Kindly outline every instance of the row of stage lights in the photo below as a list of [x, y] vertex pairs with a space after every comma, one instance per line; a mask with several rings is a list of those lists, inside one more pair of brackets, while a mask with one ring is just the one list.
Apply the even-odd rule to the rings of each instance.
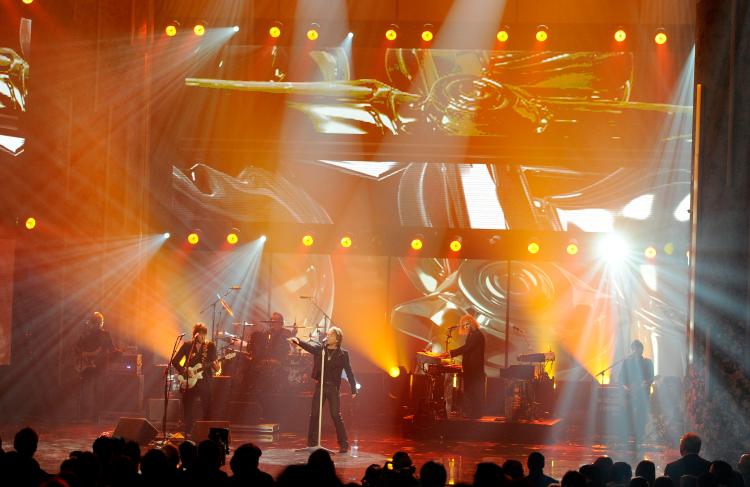
[[[625, 242], [617, 237], [611, 237], [602, 242], [600, 252], [604, 254], [608, 252], [623, 255], [628, 254], [630, 250]], [[409, 242], [409, 248], [415, 252], [421, 251], [425, 245], [425, 241], [423, 235], [415, 235]], [[463, 247], [463, 239], [459, 235], [450, 240], [448, 247], [453, 254], [459, 254]], [[191, 247], [198, 245], [201, 240], [201, 231], [197, 229], [192, 229], [185, 239]], [[530, 239], [526, 247], [528, 254], [537, 256], [542, 250], [542, 245], [538, 240]], [[225, 239], [226, 243], [233, 246], [240, 242], [240, 231], [234, 227], [226, 235]], [[579, 244], [575, 239], [571, 239], [565, 246], [565, 252], [573, 257], [579, 253]], [[355, 242], [350, 234], [344, 234], [338, 240], [339, 246], [343, 249], [351, 248]], [[315, 237], [311, 234], [306, 234], [301, 237], [300, 242], [304, 248], [311, 248], [315, 246]], [[655, 246], [649, 246], [644, 249], [643, 254], [647, 259], [656, 259], [658, 252]], [[670, 256], [674, 254], [675, 249], [673, 243], [666, 243], [663, 248], [663, 254]], [[169, 238], [171, 234], [165, 233], [163, 238]], [[261, 240], [265, 241], [267, 237], [261, 236]], [[27, 228], [34, 228], [29, 226], [27, 221]]]
[[[545, 25], [538, 25], [535, 30], [534, 37], [537, 42], [544, 43], [550, 38], [550, 28]], [[436, 37], [434, 27], [430, 24], [424, 24], [420, 34], [421, 40], [426, 43], [431, 43]], [[311, 23], [306, 30], [306, 38], [313, 42], [318, 40], [321, 34], [321, 26], [317, 23]], [[268, 36], [272, 39], [279, 39], [284, 33], [283, 23], [276, 21], [268, 28]], [[383, 34], [387, 41], [394, 42], [399, 38], [399, 27], [392, 23]], [[511, 37], [511, 29], [507, 25], [496, 32], [496, 40], [502, 44], [507, 43]], [[665, 28], [656, 28], [653, 39], [658, 46], [667, 43], [668, 37]], [[179, 21], [173, 21], [165, 26], [165, 34], [169, 37], [175, 37], [181, 28]], [[202, 37], [207, 32], [207, 26], [205, 22], [198, 22], [193, 25], [192, 31], [195, 36]], [[613, 39], [619, 43], [623, 43], [628, 37], [626, 30], [618, 27], [612, 34]], [[240, 30], [239, 26], [234, 26], [233, 29], [236, 33]], [[349, 32], [348, 37], [352, 38], [355, 33]]]
[[[544, 43], [550, 38], [550, 30], [548, 26], [544, 25], [538, 25], [535, 30], [534, 37], [537, 42]], [[420, 36], [421, 40], [426, 43], [432, 42], [436, 36], [433, 24], [424, 24], [421, 31]], [[277, 39], [281, 37], [283, 33], [283, 23], [276, 21], [269, 27], [268, 32], [269, 37], [273, 39]], [[383, 34], [386, 40], [392, 42], [397, 40], [399, 36], [399, 27], [394, 24], [390, 24]], [[320, 36], [320, 24], [313, 23], [308, 26], [306, 33], [307, 40], [316, 41]], [[496, 40], [501, 43], [505, 43], [509, 41], [511, 37], [511, 30], [509, 26], [505, 26], [496, 32]], [[668, 39], [667, 31], [663, 28], [657, 28], [654, 33], [654, 42], [659, 45], [664, 45]], [[622, 28], [617, 28], [612, 35], [614, 40], [619, 43], [623, 43], [627, 38], [627, 32]], [[349, 38], [353, 37], [353, 33], [349, 32]]]

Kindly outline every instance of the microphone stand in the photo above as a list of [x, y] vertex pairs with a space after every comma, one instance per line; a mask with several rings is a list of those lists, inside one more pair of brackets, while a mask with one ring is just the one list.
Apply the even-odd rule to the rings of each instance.
[[[294, 451], [314, 451], [318, 449], [323, 449], [329, 452], [329, 454], [335, 454], [335, 452], [322, 446], [321, 444], [322, 430], [323, 405], [324, 397], [325, 360], [326, 346], [325, 340], [318, 340], [321, 346], [321, 354], [320, 359], [321, 371], [319, 389], [318, 420], [317, 443], [316, 445], [296, 450]], [[332, 319], [319, 305], [314, 298], [309, 298], [309, 301], [324, 315], [324, 332], [328, 332], [329, 325], [336, 326]]]
[[622, 363], [629, 358], [631, 354], [629, 354], [623, 358], [613, 363], [598, 373], [597, 373], [595, 377], [601, 376], [601, 378], [600, 385], [604, 386], [604, 373], [610, 370], [616, 366]]
[[199, 314], [203, 314], [205, 312], [210, 308], [212, 308], [211, 335], [212, 339], [215, 343], [217, 340], [217, 332], [215, 324], [216, 322], [216, 306], [222, 299], [230, 294], [234, 290], [231, 286], [221, 297], [217, 294], [217, 298], [199, 312]]
[[164, 374], [165, 378], [164, 385], [164, 404], [162, 422], [162, 427], [163, 443], [166, 444], [168, 436], [167, 429], [168, 394], [169, 392], [169, 379], [173, 361], [178, 349], [178, 345], [182, 338], [182, 335], [178, 335], [177, 339], [176, 339]]

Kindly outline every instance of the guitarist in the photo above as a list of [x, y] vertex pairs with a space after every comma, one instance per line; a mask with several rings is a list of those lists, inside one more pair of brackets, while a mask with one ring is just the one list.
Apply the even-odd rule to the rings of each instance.
[[196, 323], [193, 328], [193, 339], [184, 343], [178, 351], [173, 360], [172, 364], [181, 376], [181, 386], [183, 393], [182, 404], [185, 433], [190, 434], [193, 426], [193, 411], [195, 399], [200, 398], [202, 410], [202, 419], [207, 421], [210, 417], [211, 395], [211, 377], [219, 370], [220, 366], [217, 360], [217, 352], [215, 344], [206, 339], [208, 331], [206, 325], [202, 323]]
[[630, 432], [638, 445], [643, 439], [649, 412], [649, 401], [650, 389], [654, 379], [654, 365], [651, 359], [643, 357], [644, 345], [640, 340], [634, 340], [631, 344], [631, 354], [624, 360], [621, 371], [620, 380], [626, 391], [627, 415]]
[[78, 339], [74, 348], [77, 362], [76, 367], [80, 375], [79, 406], [79, 413], [83, 419], [96, 421], [99, 383], [107, 366], [108, 355], [116, 350], [108, 330], [104, 330], [104, 317], [101, 312], [95, 311], [86, 322], [85, 329]]

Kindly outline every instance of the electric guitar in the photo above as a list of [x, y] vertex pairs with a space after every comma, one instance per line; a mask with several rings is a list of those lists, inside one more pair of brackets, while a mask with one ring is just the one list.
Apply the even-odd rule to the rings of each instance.
[[88, 352], [82, 351], [76, 353], [75, 370], [80, 374], [89, 369], [93, 369], [103, 367], [106, 361], [107, 354], [103, 349], [101, 345], [97, 349]]
[[[205, 377], [202, 363], [198, 363], [191, 367], [186, 367], [185, 375], [179, 374], [177, 376], [177, 380], [181, 391], [183, 392], [188, 389], [192, 389], [197, 383]], [[237, 353], [233, 352], [227, 354], [217, 361], [220, 362], [234, 358]]]

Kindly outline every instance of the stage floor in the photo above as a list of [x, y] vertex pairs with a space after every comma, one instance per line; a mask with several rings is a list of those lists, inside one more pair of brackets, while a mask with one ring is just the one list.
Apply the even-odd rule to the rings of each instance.
[[[333, 455], [339, 477], [344, 481], [360, 481], [366, 467], [373, 463], [381, 464], [397, 450], [408, 451], [418, 468], [427, 460], [436, 460], [446, 465], [450, 482], [471, 481], [476, 463], [488, 461], [500, 463], [512, 458], [521, 460], [524, 465], [527, 455], [534, 450], [542, 451], [546, 458], [546, 473], [559, 480], [566, 471], [591, 462], [600, 455], [609, 455], [616, 461], [626, 461], [634, 467], [643, 458], [654, 461], [657, 466], [657, 475], [661, 474], [666, 464], [680, 456], [677, 449], [646, 443], [639, 451], [628, 445], [609, 446], [578, 441], [563, 441], [553, 444], [534, 445], [511, 442], [418, 440], [370, 427], [360, 427], [358, 431], [350, 431], [350, 441], [359, 445], [356, 458], [350, 453]], [[48, 473], [58, 473], [60, 463], [74, 450], [90, 450], [93, 440], [101, 434], [111, 434], [116, 424], [66, 424], [29, 424], [40, 434], [40, 442], [36, 458]], [[306, 445], [305, 438], [298, 434], [284, 433], [273, 435], [253, 433], [232, 428], [231, 449], [247, 442], [254, 442], [263, 450], [260, 467], [275, 477], [286, 465], [306, 462], [308, 453], [293, 451]], [[24, 424], [0, 425], [4, 449], [11, 449], [13, 436]], [[334, 435], [323, 435], [323, 445], [333, 449], [337, 449]], [[143, 454], [149, 448], [142, 445]]]

